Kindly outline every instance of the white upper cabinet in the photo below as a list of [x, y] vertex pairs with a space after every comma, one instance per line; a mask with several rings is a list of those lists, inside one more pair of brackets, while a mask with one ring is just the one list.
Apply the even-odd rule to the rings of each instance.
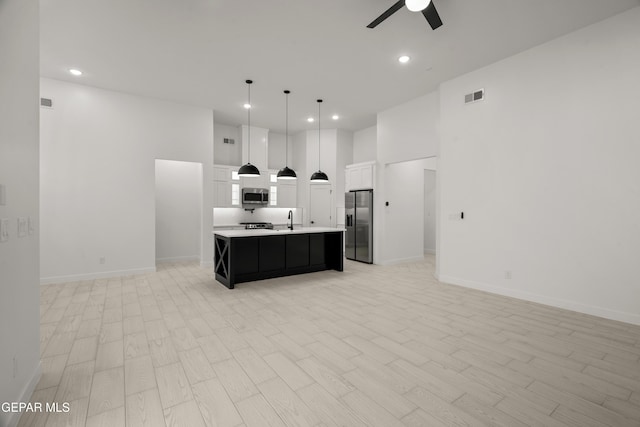
[[362, 163], [350, 165], [347, 165], [345, 171], [345, 191], [364, 189], [373, 189], [375, 180], [375, 162], [368, 162], [366, 163]]
[[297, 200], [297, 180], [277, 180], [277, 170], [271, 170], [269, 173], [269, 183], [268, 187], [270, 190], [270, 199], [269, 206], [272, 207], [295, 208]]
[[214, 207], [240, 207], [241, 181], [237, 174], [239, 167], [235, 166], [219, 165], [214, 165]]

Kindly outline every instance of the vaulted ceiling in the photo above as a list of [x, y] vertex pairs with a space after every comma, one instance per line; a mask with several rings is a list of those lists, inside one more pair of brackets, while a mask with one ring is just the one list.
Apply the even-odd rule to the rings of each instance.
[[[445, 25], [435, 31], [431, 30], [423, 16], [403, 8], [376, 28], [370, 30], [365, 26], [393, 4], [393, 0], [41, 0], [41, 74], [47, 77], [210, 108], [215, 111], [216, 121], [234, 125], [246, 123], [246, 111], [242, 108], [247, 96], [245, 79], [252, 78], [252, 124], [282, 132], [284, 128], [284, 89], [290, 89], [290, 130], [297, 131], [318, 126], [307, 123], [306, 118], [317, 115], [316, 98], [323, 98], [323, 126], [357, 130], [375, 124], [376, 113], [432, 91], [442, 82], [639, 5], [640, 0], [433, 0]], [[413, 59], [407, 64], [398, 63], [397, 58], [404, 53]], [[69, 68], [78, 68], [85, 73], [79, 77], [70, 76]], [[333, 123], [329, 118], [334, 112], [341, 118]]]

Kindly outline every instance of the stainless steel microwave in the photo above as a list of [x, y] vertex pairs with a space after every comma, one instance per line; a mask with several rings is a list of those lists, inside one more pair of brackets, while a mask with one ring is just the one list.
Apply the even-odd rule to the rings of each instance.
[[265, 188], [242, 188], [242, 205], [251, 205], [255, 207], [260, 206], [267, 206], [269, 201], [269, 190]]

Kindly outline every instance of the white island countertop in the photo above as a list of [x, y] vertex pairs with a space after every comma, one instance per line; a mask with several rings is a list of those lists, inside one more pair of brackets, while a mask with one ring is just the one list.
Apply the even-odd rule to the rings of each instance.
[[229, 238], [238, 237], [244, 237], [276, 235], [299, 234], [316, 233], [339, 232], [344, 232], [345, 228], [315, 227], [294, 227], [294, 230], [284, 229], [266, 229], [234, 230], [214, 230], [213, 234]]

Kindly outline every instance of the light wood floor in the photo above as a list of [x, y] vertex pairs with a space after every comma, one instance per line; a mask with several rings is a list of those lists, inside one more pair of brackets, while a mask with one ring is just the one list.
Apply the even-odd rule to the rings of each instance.
[[459, 426], [463, 425], [540, 426], [640, 426], [640, 327], [602, 319], [440, 283], [433, 279], [433, 257], [422, 263], [385, 267], [347, 262], [343, 274], [333, 271], [241, 284], [232, 291], [213, 281], [211, 272], [192, 264], [167, 264], [148, 275], [43, 286], [41, 292], [42, 377], [32, 402], [70, 402], [70, 413], [23, 415], [20, 426], [218, 426], [226, 427], [245, 426]]

